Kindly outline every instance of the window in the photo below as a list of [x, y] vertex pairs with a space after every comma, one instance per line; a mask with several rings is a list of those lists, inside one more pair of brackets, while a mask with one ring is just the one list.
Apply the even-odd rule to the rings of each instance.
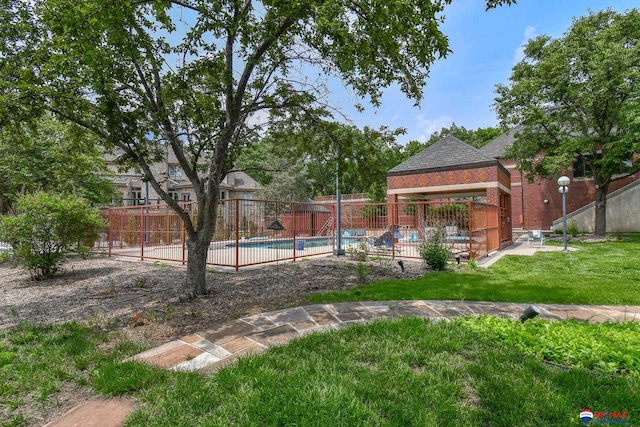
[[183, 176], [183, 170], [177, 165], [169, 165], [169, 176], [174, 178], [178, 178]]
[[573, 168], [573, 174], [574, 178], [586, 178], [591, 176], [590, 170], [589, 170], [587, 162], [592, 159], [592, 155], [584, 155], [579, 157], [574, 161]]
[[169, 188], [168, 191], [169, 196], [175, 200], [178, 201], [179, 199], [179, 194], [177, 190], [173, 188]]
[[[593, 154], [584, 154], [576, 159], [573, 164], [573, 172], [574, 178], [592, 178], [592, 175], [589, 164], [593, 159]], [[633, 162], [631, 157], [628, 158], [623, 160], [620, 164], [617, 171], [614, 172], [614, 175], [621, 174], [626, 174]], [[600, 159], [602, 154], [598, 153], [597, 157]]]
[[141, 189], [140, 187], [133, 187], [132, 186], [130, 194], [131, 193], [132, 204], [133, 206], [144, 205], [144, 200], [142, 196]]
[[253, 202], [249, 199], [252, 199], [252, 193], [242, 193], [242, 199], [246, 200], [244, 201], [243, 202], [243, 206], [249, 206], [253, 205]]
[[189, 202], [190, 200], [190, 193], [183, 193], [181, 194], [182, 198], [182, 201], [185, 202]]

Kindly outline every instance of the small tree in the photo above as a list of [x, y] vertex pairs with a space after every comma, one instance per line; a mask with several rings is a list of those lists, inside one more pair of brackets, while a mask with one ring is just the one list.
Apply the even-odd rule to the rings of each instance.
[[441, 271], [446, 269], [448, 259], [451, 257], [451, 253], [449, 249], [445, 247], [442, 241], [442, 228], [438, 226], [434, 233], [430, 236], [422, 243], [420, 245], [418, 249], [420, 256], [431, 269], [437, 271]]
[[11, 244], [18, 263], [29, 272], [33, 280], [42, 280], [50, 278], [56, 274], [67, 256], [72, 253], [87, 254], [100, 229], [104, 227], [104, 222], [100, 217], [96, 209], [90, 207], [84, 199], [73, 195], [66, 196], [40, 192], [22, 196], [17, 202], [17, 214], [13, 216], [6, 216], [0, 219], [0, 239]]

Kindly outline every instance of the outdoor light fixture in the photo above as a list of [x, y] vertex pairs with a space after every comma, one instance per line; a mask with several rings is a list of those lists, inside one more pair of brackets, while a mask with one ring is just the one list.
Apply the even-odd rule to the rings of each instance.
[[457, 264], [459, 265], [460, 263], [460, 254], [455, 254], [455, 259]]
[[567, 232], [566, 209], [566, 194], [568, 191], [568, 186], [571, 180], [566, 176], [562, 176], [557, 180], [559, 187], [559, 191], [562, 195], [563, 220], [563, 243], [564, 247], [563, 251], [568, 252], [567, 243]]
[[404, 265], [403, 260], [397, 260], [398, 264], [400, 267], [403, 273], [405, 270], [405, 269]]
[[524, 311], [520, 317], [521, 322], [531, 319], [535, 317], [540, 314], [540, 309], [535, 305], [529, 305]]

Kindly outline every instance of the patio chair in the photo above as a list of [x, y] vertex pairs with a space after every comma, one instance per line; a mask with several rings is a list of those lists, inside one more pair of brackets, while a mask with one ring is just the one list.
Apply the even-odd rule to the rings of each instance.
[[527, 237], [528, 246], [532, 246], [532, 243], [539, 242], [540, 247], [544, 246], [544, 235], [541, 230], [529, 230], [528, 233], [528, 239]]
[[393, 235], [391, 231], [385, 231], [381, 236], [377, 237], [368, 237], [366, 240], [370, 245], [376, 247], [385, 246], [389, 248], [393, 247]]
[[459, 235], [457, 226], [446, 226], [444, 228], [445, 230], [445, 234], [447, 239], [449, 239], [453, 237], [457, 237]]
[[403, 238], [403, 234], [399, 230], [399, 225], [393, 225], [379, 237], [370, 237], [366, 239], [367, 243], [374, 247], [380, 247], [384, 246], [387, 248], [393, 248], [395, 242], [396, 242]]

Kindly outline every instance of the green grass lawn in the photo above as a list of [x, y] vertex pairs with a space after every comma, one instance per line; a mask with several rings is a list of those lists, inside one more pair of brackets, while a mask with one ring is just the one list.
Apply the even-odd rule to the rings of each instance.
[[[628, 425], [640, 426], [640, 322], [593, 324], [573, 322], [528, 321], [523, 323], [483, 316], [438, 323], [421, 319], [395, 319], [312, 335], [269, 350], [266, 354], [245, 359], [212, 375], [170, 372], [134, 362], [121, 362], [144, 348], [90, 326], [75, 323], [38, 327], [26, 324], [0, 332], [0, 427], [32, 426], [29, 409], [56, 407], [58, 390], [87, 389], [109, 396], [133, 396], [140, 404], [126, 426], [338, 425], [503, 426], [580, 426], [579, 414], [582, 409], [627, 414]], [[419, 280], [378, 283], [347, 292], [319, 296], [318, 301], [361, 299], [451, 299], [598, 304], [640, 304], [640, 235], [623, 241], [597, 244], [580, 244], [578, 253], [540, 253], [533, 257], [505, 257], [488, 270], [466, 268], [427, 275]]]
[[[247, 358], [209, 378], [195, 374], [174, 374], [168, 382], [141, 391], [141, 407], [128, 422], [127, 426], [256, 426], [271, 425], [326, 426], [580, 426], [579, 413], [585, 406], [594, 410], [627, 412], [634, 426], [640, 418], [640, 384], [635, 377], [609, 376], [580, 369], [567, 370], [545, 364], [496, 339], [492, 333], [479, 333], [472, 320], [437, 323], [422, 319], [409, 318], [355, 326], [332, 332], [312, 335], [271, 350], [263, 356]], [[633, 333], [640, 335], [640, 328], [636, 324]], [[639, 337], [633, 345], [640, 345]]]
[[[101, 347], [107, 337], [101, 331], [73, 323], [46, 327], [23, 325], [0, 334], [0, 423], [1, 427], [34, 425], [24, 407], [34, 405], [55, 406], [57, 390], [91, 388], [107, 396], [133, 396], [138, 402], [138, 409], [127, 422], [126, 426], [250, 426], [265, 425], [494, 426], [580, 426], [579, 413], [585, 406], [595, 411], [626, 411], [630, 425], [640, 425], [640, 323], [590, 325], [586, 323], [533, 320], [523, 323], [488, 317], [470, 317], [441, 322], [412, 318], [381, 321], [308, 336], [272, 349], [263, 355], [245, 358], [211, 376], [195, 373], [170, 372], [135, 362], [120, 362], [141, 349], [126, 340], [105, 352]], [[542, 363], [543, 358], [556, 364]]]
[[570, 243], [579, 251], [571, 252], [539, 252], [532, 256], [506, 256], [488, 269], [463, 267], [459, 268], [453, 267], [446, 271], [427, 274], [421, 278], [413, 280], [395, 280], [360, 286], [348, 291], [315, 295], [309, 299], [313, 303], [326, 302], [373, 300], [409, 300], [413, 299], [436, 300], [447, 299], [477, 301], [611, 305], [640, 305], [640, 235], [624, 235], [622, 241], [597, 243]]

